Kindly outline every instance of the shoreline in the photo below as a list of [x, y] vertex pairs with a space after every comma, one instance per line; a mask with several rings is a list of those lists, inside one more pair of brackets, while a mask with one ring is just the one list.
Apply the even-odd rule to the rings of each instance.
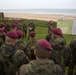
[[43, 20], [48, 21], [52, 20], [56, 21], [61, 19], [70, 20], [75, 20], [76, 19], [76, 15], [72, 15], [58, 14], [40, 14], [26, 13], [4, 13], [4, 16], [7, 18], [11, 18], [15, 19], [13, 18], [20, 19], [30, 19]]

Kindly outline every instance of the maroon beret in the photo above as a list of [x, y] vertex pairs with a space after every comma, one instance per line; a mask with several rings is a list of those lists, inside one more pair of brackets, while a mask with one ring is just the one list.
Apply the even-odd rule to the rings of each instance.
[[18, 30], [16, 31], [18, 35], [22, 37], [23, 36], [23, 32], [20, 30]]
[[35, 33], [36, 32], [32, 31], [31, 30], [30, 35], [35, 34]]
[[16, 32], [12, 31], [8, 31], [6, 35], [11, 38], [13, 39], [17, 39], [18, 38], [18, 34]]
[[11, 27], [17, 27], [17, 24], [13, 23], [12, 25], [11, 23]]
[[48, 50], [52, 51], [52, 47], [51, 47], [50, 43], [43, 39], [42, 39], [38, 41], [37, 44]]
[[35, 37], [35, 32], [33, 31], [31, 31], [30, 34], [31, 37]]
[[8, 22], [8, 20], [4, 20], [4, 22]]
[[1, 27], [0, 29], [0, 33], [3, 33], [4, 31]]
[[51, 30], [53, 32], [51, 33], [62, 36], [62, 30], [59, 28], [54, 28]]
[[6, 27], [6, 24], [2, 24], [1, 23], [2, 27]]

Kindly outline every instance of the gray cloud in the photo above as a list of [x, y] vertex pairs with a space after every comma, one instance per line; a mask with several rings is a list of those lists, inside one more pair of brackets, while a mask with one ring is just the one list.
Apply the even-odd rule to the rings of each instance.
[[32, 8], [30, 9], [36, 8], [34, 9], [41, 8], [72, 8], [76, 9], [76, 3], [75, 5], [76, 1], [76, 0], [0, 0], [0, 9], [28, 9]]

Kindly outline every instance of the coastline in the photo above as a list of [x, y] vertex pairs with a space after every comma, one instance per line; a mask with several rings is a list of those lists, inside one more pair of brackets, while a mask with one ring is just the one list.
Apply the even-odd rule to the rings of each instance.
[[40, 14], [26, 13], [4, 13], [4, 16], [7, 18], [11, 18], [15, 19], [13, 18], [20, 19], [30, 19], [43, 20], [48, 21], [52, 20], [56, 21], [62, 19], [68, 20], [72, 20], [76, 19], [76, 15], [67, 15], [63, 14], [65, 15], [61, 14]]

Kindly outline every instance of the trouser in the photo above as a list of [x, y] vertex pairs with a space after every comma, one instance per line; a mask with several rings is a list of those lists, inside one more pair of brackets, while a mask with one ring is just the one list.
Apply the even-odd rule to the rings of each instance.
[[[76, 75], [76, 71], [75, 66], [76, 66], [76, 62], [72, 62], [69, 64], [69, 68], [68, 73], [67, 75], [73, 75], [74, 72], [74, 75]], [[75, 72], [74, 70], [75, 68]]]

